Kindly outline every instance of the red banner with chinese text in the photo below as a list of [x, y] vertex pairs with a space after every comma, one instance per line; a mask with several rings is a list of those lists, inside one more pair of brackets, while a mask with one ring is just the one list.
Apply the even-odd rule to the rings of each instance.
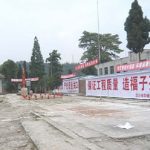
[[[38, 81], [40, 79], [37, 77], [33, 78], [26, 78], [25, 81], [27, 80], [34, 81]], [[11, 82], [22, 82], [22, 79], [11, 79]]]
[[142, 72], [126, 73], [118, 75], [108, 76], [90, 79], [87, 79], [86, 82], [86, 95], [89, 96], [101, 96], [114, 97], [129, 98], [146, 99], [150, 99], [150, 72], [140, 71]]
[[63, 80], [63, 93], [70, 93], [68, 94], [74, 93], [75, 94], [79, 93], [79, 80], [77, 79], [65, 79], [67, 80]]
[[150, 60], [145, 60], [147, 61], [143, 61], [134, 63], [121, 65], [117, 65], [115, 69], [116, 69], [116, 72], [120, 72], [134, 70], [138, 70], [143, 69], [150, 68]]
[[73, 74], [61, 75], [61, 79], [63, 79], [72, 78], [76, 76], [76, 74], [75, 73], [71, 73]]
[[75, 69], [76, 71], [79, 70], [92, 66], [93, 66], [99, 63], [98, 59], [94, 59], [94, 60], [89, 61], [85, 63], [77, 65], [76, 67], [75, 65]]

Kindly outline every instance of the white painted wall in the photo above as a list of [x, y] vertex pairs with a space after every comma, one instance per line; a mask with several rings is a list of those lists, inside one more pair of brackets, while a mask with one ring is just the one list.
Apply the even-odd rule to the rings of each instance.
[[111, 75], [110, 77], [110, 75], [92, 78], [86, 80], [86, 96], [97, 96], [116, 97], [127, 98], [146, 99], [150, 99], [150, 72], [148, 71], [141, 71], [137, 72], [133, 72]]

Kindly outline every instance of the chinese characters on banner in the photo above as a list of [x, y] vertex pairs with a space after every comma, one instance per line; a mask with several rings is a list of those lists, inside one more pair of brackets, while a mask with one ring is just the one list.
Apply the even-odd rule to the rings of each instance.
[[95, 78], [86, 80], [86, 95], [89, 96], [101, 96], [116, 97], [129, 98], [146, 99], [150, 99], [150, 72], [138, 72], [140, 73], [133, 72], [135, 73], [115, 75], [111, 77], [112, 76], [103, 77], [99, 78]]
[[72, 93], [76, 94], [79, 93], [79, 80], [77, 79], [66, 79], [68, 80], [63, 80], [63, 93]]
[[[25, 81], [29, 80], [32, 81], [38, 81], [40, 79], [37, 77], [33, 78], [26, 78]], [[11, 79], [11, 82], [22, 82], [22, 79]]]
[[120, 72], [134, 70], [138, 70], [143, 69], [150, 68], [150, 60], [145, 60], [147, 61], [143, 61], [135, 63], [128, 64], [122, 65], [117, 65], [115, 69], [116, 69], [116, 72]]
[[71, 73], [73, 74], [61, 75], [61, 79], [63, 79], [72, 78], [76, 76], [76, 74], [75, 73]]
[[93, 66], [99, 63], [98, 59], [94, 59], [94, 60], [89, 61], [85, 63], [77, 65], [76, 67], [75, 65], [75, 69], [76, 71], [79, 70], [83, 69], [87, 67]]

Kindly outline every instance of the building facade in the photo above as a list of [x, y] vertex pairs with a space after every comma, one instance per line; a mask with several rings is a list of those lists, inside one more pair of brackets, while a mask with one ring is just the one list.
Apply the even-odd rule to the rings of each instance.
[[[134, 52], [129, 52], [128, 55], [128, 57], [126, 57], [118, 59], [108, 62], [96, 65], [95, 67], [96, 67], [98, 74], [99, 75], [104, 75], [117, 73], [115, 69], [117, 65], [123, 65], [132, 63], [140, 61], [139, 60], [138, 54], [132, 53]], [[141, 61], [148, 60], [150, 60], [150, 49], [145, 49], [141, 54]]]

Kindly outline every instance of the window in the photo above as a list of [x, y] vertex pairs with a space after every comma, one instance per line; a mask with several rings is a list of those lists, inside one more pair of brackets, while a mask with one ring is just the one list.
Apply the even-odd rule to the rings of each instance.
[[105, 67], [104, 70], [105, 71], [105, 75], [108, 74], [108, 67]]
[[110, 74], [113, 74], [114, 72], [114, 66], [110, 66]]
[[103, 71], [101, 67], [99, 70], [99, 74], [102, 75], [103, 75]]

